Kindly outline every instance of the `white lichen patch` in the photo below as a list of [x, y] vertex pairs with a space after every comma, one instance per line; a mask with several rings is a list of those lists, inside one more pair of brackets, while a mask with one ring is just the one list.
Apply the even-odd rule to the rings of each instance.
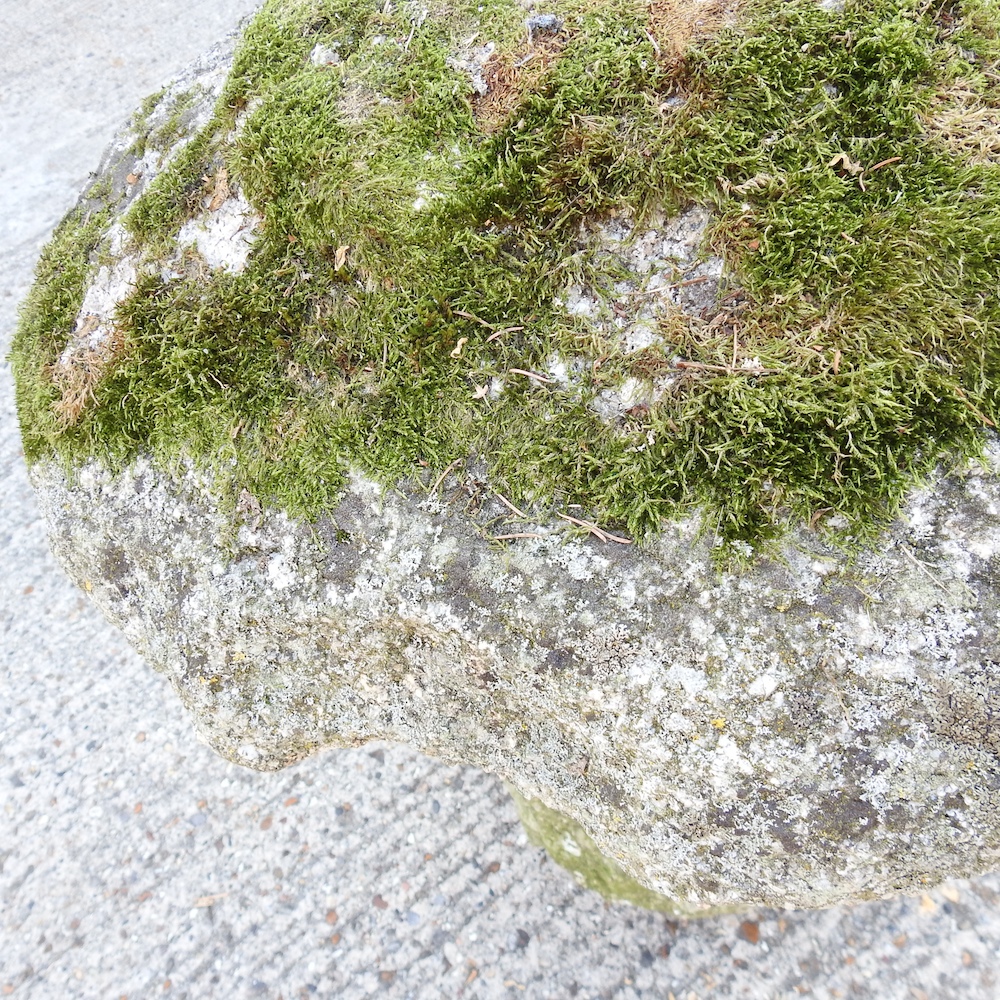
[[600, 416], [609, 422], [618, 418], [637, 406], [656, 401], [662, 394], [662, 388], [656, 387], [650, 389], [649, 385], [635, 378], [628, 378], [619, 386], [614, 389], [603, 389], [591, 403], [591, 408]]
[[704, 243], [711, 216], [704, 207], [696, 205], [671, 218], [660, 217], [639, 231], [630, 220], [620, 217], [601, 222], [587, 232], [586, 242], [596, 239], [601, 250], [611, 255], [629, 276], [615, 285], [615, 295], [608, 304], [616, 317], [613, 328], [624, 351], [637, 350], [655, 341], [658, 324], [667, 313], [679, 311], [691, 317], [699, 318], [715, 304], [724, 268], [722, 259], [706, 253]]
[[430, 206], [432, 202], [445, 199], [445, 195], [424, 181], [419, 181], [416, 186], [416, 190], [417, 196], [412, 204], [413, 211], [421, 211]]
[[778, 689], [778, 681], [772, 674], [764, 674], [757, 678], [748, 686], [747, 690], [750, 695], [757, 698], [764, 699], [769, 697]]
[[335, 42], [329, 46], [321, 43], [317, 43], [312, 50], [310, 54], [310, 63], [314, 66], [320, 67], [339, 64], [341, 60], [338, 50], [340, 46], [339, 42]]
[[99, 351], [112, 339], [115, 326], [115, 314], [119, 304], [129, 297], [134, 290], [140, 272], [140, 259], [136, 254], [123, 253], [126, 236], [124, 226], [116, 222], [109, 230], [105, 238], [106, 253], [111, 262], [101, 265], [87, 288], [72, 332], [59, 360], [59, 365], [71, 365], [75, 357]]
[[274, 553], [268, 561], [267, 566], [268, 579], [271, 586], [279, 590], [283, 590], [296, 582], [296, 575], [288, 559], [284, 553]]
[[932, 535], [935, 529], [935, 521], [937, 514], [937, 505], [933, 494], [928, 488], [914, 490], [910, 495], [901, 517], [907, 527], [909, 536], [912, 540], [917, 541], [928, 538]]
[[234, 127], [228, 137], [228, 142], [233, 143], [242, 135], [247, 123], [256, 111], [263, 105], [264, 101], [259, 95], [255, 95], [237, 115], [234, 121]]
[[582, 357], [575, 357], [567, 359], [554, 353], [547, 360], [541, 373], [551, 383], [578, 396], [587, 374], [592, 368], [592, 361]]
[[720, 799], [735, 797], [735, 791], [739, 786], [739, 776], [749, 776], [753, 774], [753, 766], [730, 736], [722, 734], [719, 738], [709, 764], [709, 780]]
[[472, 36], [462, 47], [457, 54], [447, 59], [447, 65], [451, 68], [468, 74], [473, 94], [480, 97], [485, 96], [490, 90], [484, 74], [485, 66], [496, 51], [495, 43], [491, 42], [478, 46], [474, 46], [477, 36]]
[[256, 234], [263, 221], [241, 193], [236, 193], [214, 210], [210, 208], [196, 218], [190, 220], [183, 225], [177, 237], [178, 246], [194, 246], [210, 268], [236, 274], [243, 271], [251, 253]]
[[[584, 227], [580, 238], [585, 249], [594, 249], [616, 276], [612, 284], [601, 288], [571, 283], [556, 303], [570, 320], [581, 321], [605, 340], [610, 351], [630, 354], [664, 344], [663, 331], [665, 325], [704, 322], [716, 305], [724, 272], [723, 259], [705, 252], [705, 235], [712, 218], [705, 208], [696, 205], [671, 218], [660, 217], [640, 230], [629, 219], [619, 216]], [[621, 385], [603, 389], [590, 405], [604, 420], [613, 421], [635, 407], [648, 406], [662, 399], [678, 377], [670, 373], [653, 380], [628, 379]], [[743, 365], [755, 370], [760, 363], [750, 358]]]

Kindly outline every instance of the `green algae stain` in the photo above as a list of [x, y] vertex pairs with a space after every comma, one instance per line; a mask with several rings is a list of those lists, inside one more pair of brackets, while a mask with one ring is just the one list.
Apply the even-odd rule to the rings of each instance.
[[[237, 275], [193, 269], [167, 280], [152, 266], [117, 315], [125, 347], [93, 388], [92, 402], [70, 427], [52, 420], [55, 390], [45, 377], [72, 328], [95, 240], [61, 235], [43, 264], [13, 351], [28, 460], [55, 452], [71, 463], [93, 454], [117, 464], [144, 450], [166, 463], [190, 458], [296, 516], [315, 518], [335, 505], [348, 464], [386, 483], [423, 476], [433, 483], [446, 468], [485, 467], [490, 484], [521, 505], [579, 504], [590, 518], [644, 536], [666, 519], [701, 507], [724, 540], [758, 543], [794, 521], [842, 514], [854, 535], [869, 537], [892, 516], [908, 486], [942, 462], [975, 455], [999, 418], [1000, 161], [949, 94], [997, 109], [998, 4], [984, 0], [932, 8], [912, 2], [856, 3], [834, 12], [810, 2], [749, 2], [740, 21], [695, 44], [679, 62], [661, 58], [644, 3], [553, 3], [559, 30], [533, 38], [513, 2], [461, 3], [427, 14], [360, 0], [274, 0], [249, 27], [214, 117], [131, 208], [125, 224], [151, 259], [167, 257], [181, 224], [197, 212], [207, 178], [222, 169], [263, 219], [247, 268]], [[714, 218], [700, 252], [726, 261], [720, 300], [704, 316], [661, 316], [655, 344], [629, 351], [614, 330], [571, 315], [559, 304], [573, 285], [627, 312], [636, 277], [624, 267], [629, 241], [613, 254], [593, 239], [593, 226], [626, 219], [634, 235], [695, 203]], [[643, 402], [608, 419], [595, 404], [627, 379], [637, 380]], [[475, 59], [491, 95], [474, 93], [468, 67]], [[933, 125], [951, 108], [950, 133]], [[317, 45], [337, 58], [312, 60]]]
[[592, 839], [578, 822], [535, 799], [527, 798], [508, 785], [508, 789], [516, 805], [520, 819], [531, 842], [544, 850], [556, 863], [572, 872], [581, 885], [598, 893], [607, 899], [620, 901], [679, 917], [709, 916], [736, 911], [740, 908], [711, 907], [697, 908], [648, 889], [631, 877], [612, 859], [601, 853]]

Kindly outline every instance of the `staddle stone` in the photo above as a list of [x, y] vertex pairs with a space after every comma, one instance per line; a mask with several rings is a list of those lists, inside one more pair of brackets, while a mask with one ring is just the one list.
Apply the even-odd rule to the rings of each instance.
[[228, 760], [276, 770], [319, 750], [385, 739], [502, 775], [514, 793], [529, 833], [585, 883], [611, 896], [686, 915], [759, 905], [813, 907], [913, 890], [1000, 864], [1000, 443], [1000, 32], [994, 0], [933, 7], [907, 2], [428, 2], [270, 0], [252, 22], [144, 105], [114, 139], [96, 176], [43, 255], [12, 354], [26, 458], [55, 552], [67, 571], [179, 694], [202, 738]]

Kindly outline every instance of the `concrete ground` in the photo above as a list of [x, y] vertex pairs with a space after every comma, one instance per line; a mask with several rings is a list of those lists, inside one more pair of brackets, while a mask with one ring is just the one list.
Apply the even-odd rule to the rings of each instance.
[[[20, 455], [9, 370], [4, 364], [0, 391], [0, 996], [43, 998], [300, 998], [595, 998], [870, 998], [880, 1000], [994, 1000], [1000, 993], [1000, 877], [954, 882], [928, 894], [818, 912], [774, 912], [679, 923], [603, 900], [577, 887], [538, 850], [527, 845], [507, 796], [496, 779], [470, 769], [447, 767], [402, 748], [382, 746], [330, 753], [280, 773], [261, 775], [230, 766], [197, 743], [173, 693], [64, 579], [50, 556]], [[37, 252], [54, 223], [70, 207], [115, 126], [150, 92], [253, 9], [253, 0], [23, 0], [0, 0], [0, 329], [5, 353]]]

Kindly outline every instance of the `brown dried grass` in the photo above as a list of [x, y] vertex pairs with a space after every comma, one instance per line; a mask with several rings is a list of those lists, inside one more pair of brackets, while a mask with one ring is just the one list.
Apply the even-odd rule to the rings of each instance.
[[[486, 94], [474, 100], [474, 111], [481, 128], [488, 134], [495, 132], [505, 125], [524, 95], [537, 85], [562, 52], [571, 36], [564, 31], [555, 36], [548, 35], [530, 40], [512, 53], [495, 53], [486, 63], [482, 74], [489, 90]], [[656, 50], [658, 57], [668, 62], [678, 62], [691, 41], [710, 35], [732, 21], [739, 0], [649, 0], [649, 37]]]
[[732, 21], [739, 0], [662, 0], [649, 0], [649, 19], [651, 38], [657, 48], [659, 57], [669, 63], [679, 61], [692, 41], [711, 35]]
[[1000, 109], [986, 105], [981, 95], [958, 83], [937, 95], [931, 107], [924, 115], [924, 122], [930, 134], [940, 140], [955, 155], [975, 164], [1000, 163]]
[[[95, 388], [107, 369], [122, 353], [124, 346], [124, 337], [118, 327], [112, 327], [109, 336], [95, 348], [86, 347], [75, 351], [51, 365], [48, 370], [49, 377], [60, 394], [53, 406], [61, 431], [76, 425], [90, 402], [96, 399]], [[74, 336], [83, 338], [97, 330], [101, 324], [98, 316], [89, 315]]]
[[513, 53], [494, 53], [483, 67], [483, 76], [488, 88], [487, 93], [474, 101], [474, 111], [478, 122], [483, 131], [489, 134], [497, 131], [505, 125], [524, 95], [537, 85], [562, 52], [568, 40], [568, 36], [561, 33], [553, 36], [548, 35], [526, 44]]

